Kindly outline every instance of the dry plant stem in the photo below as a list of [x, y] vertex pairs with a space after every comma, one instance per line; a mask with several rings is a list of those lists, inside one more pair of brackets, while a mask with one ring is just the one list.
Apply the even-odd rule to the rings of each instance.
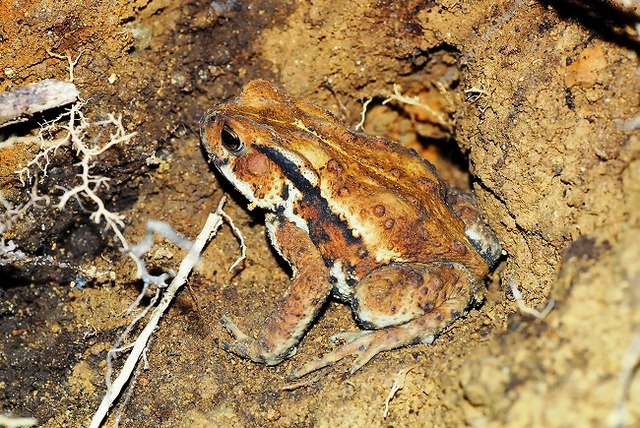
[[[123, 398], [122, 406], [121, 406], [116, 415], [114, 423], [114, 428], [118, 428], [121, 420], [123, 416], [128, 403], [132, 396], [133, 390], [137, 381], [137, 377], [140, 371], [134, 371], [126, 392]], [[143, 370], [147, 370], [148, 366], [146, 358], [146, 352], [143, 352], [142, 356], [144, 363]]]
[[11, 91], [0, 93], [0, 127], [6, 126], [12, 124], [25, 121], [33, 114], [69, 104], [75, 102], [79, 96], [79, 92], [73, 83], [69, 82], [64, 82], [54, 79], [47, 79], [42, 81], [30, 84], [18, 89]]
[[241, 253], [240, 257], [231, 265], [228, 271], [230, 272], [234, 270], [240, 263], [246, 259], [246, 247], [244, 237], [233, 221], [232, 218], [221, 209], [220, 210], [220, 214], [227, 223], [238, 240], [240, 245]]
[[[159, 287], [167, 287], [166, 280], [174, 276], [174, 272], [166, 272], [159, 275], [151, 275], [146, 268], [146, 264], [143, 258], [146, 253], [150, 250], [154, 243], [153, 235], [157, 234], [169, 240], [174, 244], [187, 251], [191, 248], [192, 242], [175, 231], [168, 223], [156, 220], [151, 220], [147, 222], [143, 239], [137, 244], [126, 249], [129, 255], [134, 261], [137, 267], [138, 276], [143, 282], [143, 287], [137, 299], [133, 301], [127, 310], [127, 314], [140, 304], [142, 298], [146, 295], [149, 285], [155, 285]], [[138, 318], [144, 317], [146, 313], [138, 316]], [[124, 335], [129, 334], [126, 330]], [[133, 325], [138, 320], [134, 320]]]
[[[144, 318], [147, 314], [155, 305], [160, 297], [162, 288], [158, 286], [155, 294], [148, 304], [130, 323], [122, 334], [118, 338], [113, 348], [108, 351], [106, 361], [107, 368], [105, 378], [106, 376], [106, 384], [108, 390], [112, 385], [113, 360], [116, 355], [133, 347], [136, 343], [132, 343], [122, 346], [120, 346], [126, 339], [133, 328], [140, 320]], [[146, 282], [143, 292], [148, 289], [148, 285]], [[139, 302], [141, 298], [139, 295], [135, 302]]]
[[[147, 306], [139, 312], [116, 341], [113, 348], [108, 351], [106, 362], [107, 366], [106, 375], [106, 386], [110, 389], [113, 369], [113, 361], [116, 355], [131, 348], [133, 344], [121, 346], [126, 340], [131, 331], [141, 319], [145, 318], [147, 314], [156, 304], [160, 296], [162, 289], [167, 287], [166, 280], [175, 276], [175, 272], [171, 271], [156, 275], [151, 275], [148, 271], [143, 256], [150, 251], [154, 243], [154, 234], [158, 234], [188, 252], [193, 244], [190, 240], [179, 234], [166, 222], [151, 219], [147, 224], [143, 239], [137, 244], [128, 248], [128, 253], [137, 265], [138, 275], [143, 282], [143, 287], [137, 298], [132, 302], [126, 312], [131, 313], [140, 303], [142, 299], [147, 293], [150, 285], [156, 285], [156, 292]], [[243, 235], [235, 225], [233, 221], [222, 209], [219, 213], [227, 223], [239, 241], [241, 252], [241, 256], [233, 263], [229, 269], [231, 271], [246, 258], [246, 247]]]
[[138, 363], [143, 352], [147, 346], [153, 332], [172, 301], [176, 293], [186, 282], [188, 276], [198, 260], [201, 253], [205, 246], [222, 224], [223, 218], [220, 212], [225, 201], [223, 197], [215, 213], [209, 215], [205, 225], [186, 256], [181, 263], [178, 272], [164, 293], [160, 302], [153, 312], [147, 324], [136, 340], [132, 349], [120, 373], [106, 393], [91, 421], [90, 428], [98, 428], [106, 416], [111, 406], [120, 394], [124, 386], [130, 379]]

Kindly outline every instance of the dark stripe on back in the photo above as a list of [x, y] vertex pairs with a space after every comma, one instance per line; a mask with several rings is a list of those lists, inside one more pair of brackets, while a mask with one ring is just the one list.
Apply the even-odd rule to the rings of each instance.
[[302, 198], [299, 202], [300, 209], [305, 211], [310, 217], [317, 216], [317, 221], [308, 222], [310, 236], [313, 242], [318, 246], [330, 241], [331, 236], [323, 225], [331, 225], [339, 229], [342, 237], [348, 246], [354, 245], [358, 247], [362, 246], [361, 239], [354, 237], [349, 228], [348, 224], [332, 212], [327, 201], [321, 194], [319, 187], [314, 186], [303, 175], [299, 170], [298, 166], [279, 152], [270, 147], [258, 145], [252, 145], [255, 149], [266, 156], [280, 167], [283, 173], [286, 177], [302, 194]]

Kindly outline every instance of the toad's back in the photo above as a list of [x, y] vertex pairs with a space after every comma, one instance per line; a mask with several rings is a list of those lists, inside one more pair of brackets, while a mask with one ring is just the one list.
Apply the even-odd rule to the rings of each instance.
[[[485, 275], [487, 268], [486, 263], [477, 253], [465, 234], [465, 226], [448, 205], [445, 198], [446, 185], [441, 181], [432, 165], [418, 155], [415, 151], [383, 138], [373, 137], [348, 130], [342, 122], [330, 113], [308, 102], [286, 97], [275, 91], [268, 82], [254, 81], [237, 99], [221, 105], [215, 115], [224, 115], [253, 129], [252, 135], [256, 136], [252, 146], [269, 154], [288, 175], [287, 179], [303, 194], [304, 216], [311, 229], [321, 229], [320, 236], [329, 229], [327, 223], [330, 219], [325, 209], [319, 209], [317, 198], [322, 198], [323, 202], [343, 225], [332, 225], [344, 229], [343, 233], [336, 233], [331, 246], [318, 242], [319, 247], [331, 259], [344, 252], [347, 243], [340, 245], [336, 241], [349, 234], [363, 240], [373, 259], [367, 265], [384, 264], [390, 261], [419, 262], [453, 261], [462, 263], [479, 276]], [[289, 159], [296, 159], [286, 169], [284, 162]]]

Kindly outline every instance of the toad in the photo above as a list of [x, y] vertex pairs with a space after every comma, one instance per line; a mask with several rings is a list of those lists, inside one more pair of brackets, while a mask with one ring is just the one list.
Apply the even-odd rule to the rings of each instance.
[[447, 184], [438, 176], [434, 167], [415, 152], [387, 139], [353, 132], [331, 113], [308, 102], [288, 96], [265, 80], [255, 80], [246, 85], [239, 97], [216, 106], [204, 115], [201, 122], [202, 143], [211, 163], [249, 202], [249, 209], [256, 207], [266, 210], [265, 223], [271, 245], [290, 265], [293, 272], [290, 286], [254, 336], [247, 335], [228, 318], [223, 316], [222, 322], [234, 340], [222, 344], [225, 350], [259, 363], [274, 365], [291, 356], [328, 298], [332, 296], [350, 305], [361, 331], [336, 335], [343, 343], [334, 350], [294, 371], [291, 377], [298, 378], [349, 356], [355, 357], [349, 372], [354, 373], [379, 352], [420, 343], [430, 344], [439, 333], [466, 312], [483, 286], [483, 280], [500, 255], [501, 247], [494, 233], [483, 219], [472, 196]]

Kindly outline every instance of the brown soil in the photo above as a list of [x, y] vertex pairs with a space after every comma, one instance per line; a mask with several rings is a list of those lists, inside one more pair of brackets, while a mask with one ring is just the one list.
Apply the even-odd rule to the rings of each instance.
[[[228, 187], [207, 166], [196, 134], [200, 115], [213, 104], [237, 94], [244, 83], [256, 77], [270, 79], [293, 94], [303, 96], [335, 112], [353, 127], [360, 119], [363, 99], [372, 98], [364, 128], [370, 133], [384, 134], [422, 151], [448, 180], [473, 190], [508, 254], [488, 281], [487, 300], [442, 334], [434, 343], [382, 353], [353, 376], [344, 375], [348, 361], [309, 377], [308, 383], [288, 391], [286, 377], [293, 368], [331, 349], [327, 338], [337, 331], [356, 329], [348, 307], [332, 301], [291, 359], [273, 368], [256, 365], [227, 354], [216, 345], [228, 336], [218, 320], [226, 313], [246, 329], [256, 329], [287, 285], [289, 273], [267, 244], [261, 213], [247, 212], [243, 198], [235, 197], [226, 206], [247, 239], [248, 257], [242, 269], [227, 272], [237, 255], [237, 244], [228, 227], [211, 243], [190, 282], [192, 294], [182, 291], [157, 330], [147, 354], [149, 368], [140, 372], [128, 403], [111, 413], [108, 427], [122, 411], [121, 427], [168, 426], [593, 426], [614, 425], [625, 356], [640, 332], [640, 133], [628, 124], [640, 114], [639, 39], [632, 26], [640, 20], [638, 11], [618, 9], [608, 3], [503, 1], [395, 2], [153, 1], [86, 1], [84, 5], [45, 0], [0, 3], [0, 90], [9, 90], [47, 78], [68, 79], [68, 64], [48, 52], [79, 57], [74, 81], [86, 102], [85, 115], [97, 121], [108, 113], [122, 113], [127, 130], [139, 132], [134, 141], [103, 154], [98, 171], [113, 181], [101, 195], [111, 209], [126, 215], [126, 237], [137, 243], [148, 219], [162, 219], [193, 239]], [[0, 268], [0, 414], [36, 417], [44, 427], [86, 426], [104, 394], [105, 354], [132, 318], [124, 312], [140, 291], [132, 262], [121, 253], [110, 232], [91, 222], [85, 209], [73, 202], [64, 212], [47, 206], [28, 211], [5, 235], [24, 253]], [[14, 173], [36, 154], [37, 146], [17, 144], [0, 150], [0, 191], [15, 204], [27, 200], [28, 193]], [[51, 174], [41, 180], [41, 191], [52, 195], [75, 179], [74, 153], [62, 150], [53, 161]], [[161, 239], [146, 261], [156, 270], [176, 269], [184, 253]], [[438, 112], [438, 117], [399, 103], [381, 104], [396, 84]], [[640, 376], [634, 376], [625, 395], [628, 426], [640, 423]], [[552, 298], [556, 304], [543, 321], [521, 313], [508, 286], [517, 285], [529, 307], [541, 309]], [[385, 419], [381, 411], [394, 379], [412, 366]], [[47, 115], [0, 132], [28, 136]]]

